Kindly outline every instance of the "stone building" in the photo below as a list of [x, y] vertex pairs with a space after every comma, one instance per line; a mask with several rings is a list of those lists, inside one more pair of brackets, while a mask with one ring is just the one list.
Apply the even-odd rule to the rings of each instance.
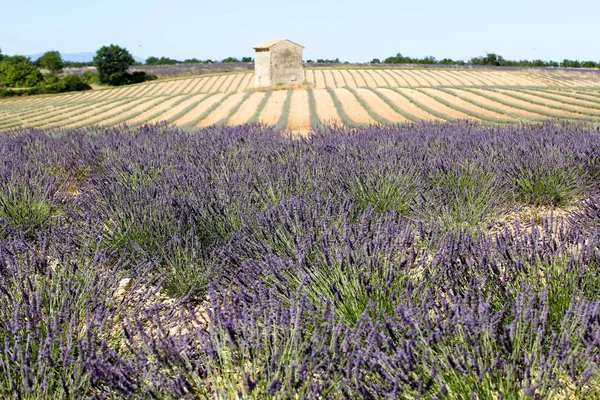
[[304, 75], [302, 61], [302, 51], [304, 47], [289, 40], [285, 39], [277, 39], [267, 41], [254, 46], [255, 52], [255, 88], [275, 87], [280, 85], [291, 86], [302, 85], [304, 81]]

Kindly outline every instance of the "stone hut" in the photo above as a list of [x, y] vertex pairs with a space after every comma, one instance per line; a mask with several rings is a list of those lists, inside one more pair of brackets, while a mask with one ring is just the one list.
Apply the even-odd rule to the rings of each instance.
[[255, 52], [255, 80], [254, 87], [259, 88], [274, 87], [280, 85], [290, 86], [302, 85], [304, 81], [304, 75], [302, 61], [302, 51], [304, 47], [287, 39], [278, 39], [267, 41], [254, 46]]

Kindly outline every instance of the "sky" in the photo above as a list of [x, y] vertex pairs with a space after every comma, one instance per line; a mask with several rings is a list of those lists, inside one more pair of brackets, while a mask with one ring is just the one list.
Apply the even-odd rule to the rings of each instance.
[[448, 58], [465, 60], [488, 53], [500, 54], [506, 59], [531, 59], [554, 60], [572, 59], [600, 61], [600, 46], [597, 27], [600, 8], [600, 0], [452, 0], [386, 0], [224, 0], [108, 0], [96, 1], [66, 0], [55, 2], [44, 0], [8, 1], [1, 6], [0, 45], [3, 53], [31, 55], [55, 49], [63, 53], [94, 52], [103, 45], [115, 44], [127, 48], [133, 55], [145, 58], [151, 56], [180, 59], [193, 58], [220, 60], [227, 57], [253, 56], [252, 46], [269, 39], [289, 39], [304, 46], [304, 60], [323, 58], [352, 62], [367, 62], [374, 58], [383, 59], [398, 53], [412, 57], [433, 56], [438, 59]]

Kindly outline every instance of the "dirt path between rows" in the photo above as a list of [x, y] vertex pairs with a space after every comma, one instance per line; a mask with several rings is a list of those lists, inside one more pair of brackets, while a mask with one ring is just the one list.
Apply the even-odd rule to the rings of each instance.
[[266, 94], [263, 92], [255, 92], [250, 95], [243, 103], [240, 107], [230, 118], [227, 125], [241, 125], [247, 123], [252, 117], [255, 113], [258, 106]]
[[244, 92], [249, 90], [253, 88], [254, 87], [254, 83], [253, 78], [254, 78], [254, 74], [248, 73], [247, 75], [246, 73], [237, 91], [240, 92]]
[[[92, 120], [92, 123], [98, 123], [107, 125], [111, 125], [124, 120], [130, 116], [132, 118], [139, 114], [144, 112], [152, 108], [156, 105], [164, 102], [164, 98], [152, 98], [150, 99], [146, 99], [146, 101], [122, 113], [119, 112], [117, 115], [103, 119]], [[115, 109], [114, 111], [118, 112], [120, 109]]]
[[306, 133], [312, 128], [310, 113], [308, 93], [306, 90], [294, 90], [292, 94], [287, 128], [295, 132]]
[[[515, 98], [505, 94], [489, 90], [481, 89], [478, 88], [473, 90], [477, 93], [481, 93], [487, 95], [491, 97], [507, 103], [511, 106], [518, 108], [528, 108], [536, 111], [538, 110], [547, 113], [560, 114], [560, 116], [579, 116], [579, 114], [573, 113], [566, 111], [559, 110], [553, 109], [549, 107], [537, 105], [526, 101]], [[549, 116], [543, 115], [547, 118]]]
[[364, 87], [368, 86], [365, 81], [363, 77], [355, 70], [349, 70], [347, 71], [351, 74], [355, 81], [357, 85], [357, 87]]
[[198, 104], [191, 110], [174, 122], [176, 125], [181, 126], [189, 124], [193, 122], [203, 114], [204, 114], [207, 109], [211, 107], [215, 104], [220, 102], [225, 95], [226, 94], [221, 93], [217, 93], [203, 100]]
[[498, 113], [491, 111], [473, 104], [456, 96], [447, 93], [433, 88], [426, 88], [422, 90], [427, 93], [437, 97], [444, 101], [470, 111], [491, 119], [511, 119], [511, 117]]
[[163, 113], [172, 108], [173, 105], [186, 96], [184, 95], [179, 95], [172, 98], [168, 99], [157, 105], [143, 112], [139, 115], [135, 117], [127, 122], [134, 124], [144, 122], [157, 113]]
[[534, 101], [542, 103], [550, 107], [556, 108], [560, 108], [567, 107], [575, 111], [562, 110], [557, 110], [554, 112], [561, 113], [567, 113], [575, 115], [580, 115], [576, 111], [581, 111], [588, 113], [592, 113], [599, 117], [600, 117], [600, 110], [587, 108], [584, 106], [580, 106], [569, 104], [562, 103], [557, 100], [552, 100], [545, 98], [539, 97], [534, 94], [527, 93], [521, 92], [515, 92], [509, 89], [500, 89], [501, 92], [507, 94], [513, 93], [518, 96]]
[[456, 88], [447, 89], [457, 95], [463, 98], [467, 99], [483, 106], [492, 108], [498, 110], [503, 113], [513, 116], [534, 119], [546, 118], [543, 115], [523, 110], [516, 107], [510, 107], [487, 98], [468, 91]]
[[217, 123], [226, 118], [230, 115], [232, 110], [238, 105], [245, 95], [245, 93], [235, 93], [227, 98], [226, 100], [220, 103], [218, 107], [214, 110], [205, 118], [196, 125], [196, 127], [204, 127], [212, 125]]
[[317, 116], [318, 116], [320, 122], [326, 125], [343, 125], [334, 103], [330, 95], [326, 89], [317, 89], [312, 91], [315, 99]]
[[193, 104], [206, 96], [204, 93], [200, 93], [193, 96], [174, 107], [173, 107], [164, 113], [156, 117], [149, 121], [150, 123], [161, 121], [165, 121], [170, 120]]
[[318, 88], [325, 88], [327, 87], [324, 75], [322, 70], [314, 70], [315, 78], [315, 87]]
[[438, 113], [440, 113], [453, 119], [477, 119], [475, 118], [445, 105], [428, 96], [425, 94], [413, 89], [405, 89], [403, 88], [398, 90], [400, 90], [410, 98], [419, 103], [425, 106]]
[[383, 118], [393, 123], [409, 122], [409, 120], [395, 111], [372, 91], [368, 89], [363, 88], [355, 89], [360, 98], [365, 101], [370, 108], [378, 115]]
[[368, 113], [358, 101], [354, 95], [348, 90], [343, 88], [341, 89], [333, 89], [342, 106], [343, 109], [348, 116], [351, 120], [357, 123], [372, 124], [378, 124]]
[[426, 120], [440, 120], [439, 118], [433, 115], [418, 107], [402, 96], [398, 93], [390, 89], [383, 88], [379, 88], [375, 90], [380, 93], [387, 98], [399, 108], [409, 114], [419, 119]]
[[278, 123], [282, 113], [283, 107], [283, 103], [285, 102], [287, 95], [287, 91], [282, 90], [280, 91], [273, 91], [271, 95], [267, 101], [264, 108], [261, 112], [258, 118], [258, 121], [267, 125], [275, 125]]

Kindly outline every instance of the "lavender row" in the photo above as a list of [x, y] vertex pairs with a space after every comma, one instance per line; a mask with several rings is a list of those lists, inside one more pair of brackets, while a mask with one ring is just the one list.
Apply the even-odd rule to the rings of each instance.
[[[600, 339], [600, 257], [598, 253], [600, 134], [595, 126], [554, 122], [541, 125], [486, 127], [470, 123], [404, 125], [353, 130], [323, 127], [307, 139], [288, 138], [264, 126], [214, 127], [190, 134], [167, 125], [51, 131], [25, 130], [9, 132], [0, 138], [0, 329], [2, 337], [0, 396], [8, 398], [234, 398], [255, 397], [394, 398], [591, 397], [599, 395], [598, 346]], [[543, 214], [538, 221], [510, 221], [526, 208]], [[562, 220], [548, 211], [568, 210]]]

